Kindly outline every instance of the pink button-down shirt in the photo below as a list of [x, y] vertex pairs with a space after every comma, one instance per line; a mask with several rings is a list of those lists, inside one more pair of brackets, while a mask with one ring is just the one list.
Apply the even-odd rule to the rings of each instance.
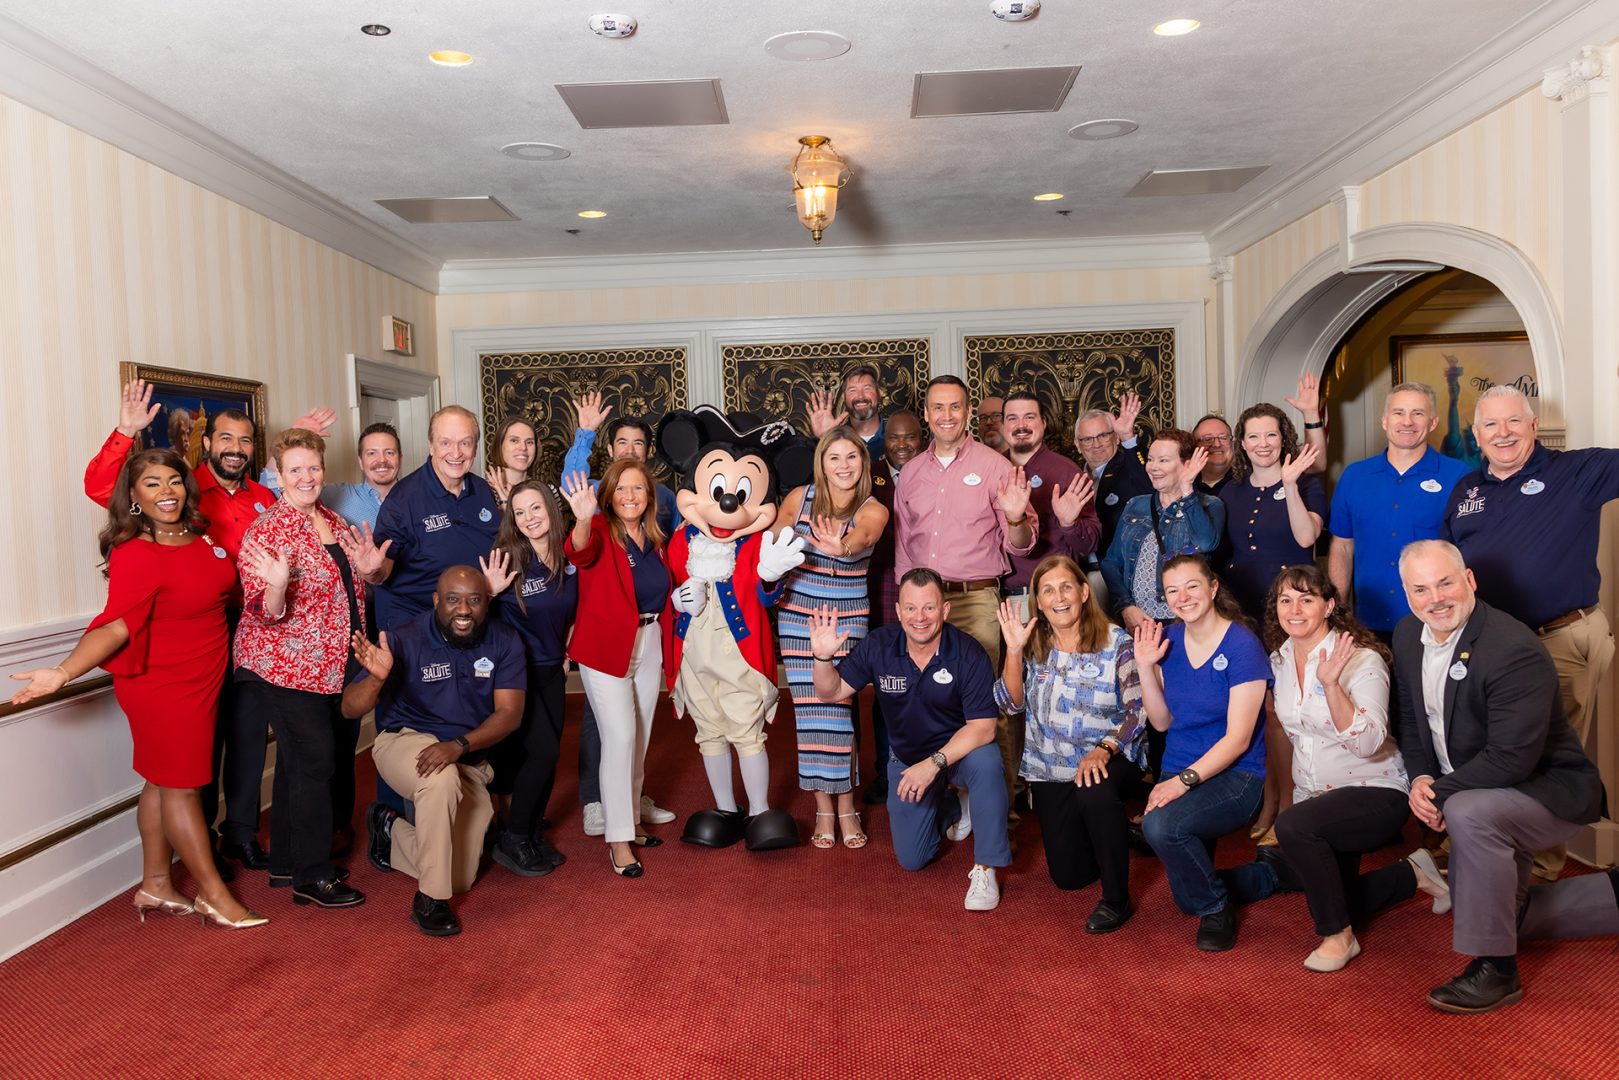
[[1029, 511], [1030, 541], [1021, 547], [1010, 544], [1007, 524], [997, 498], [1000, 487], [1010, 479], [1014, 466], [1004, 457], [970, 437], [961, 444], [948, 467], [939, 461], [933, 444], [902, 468], [895, 491], [896, 542], [895, 580], [917, 566], [935, 569], [946, 581], [963, 581], [1002, 577], [1011, 568], [1006, 553], [1028, 554], [1039, 534], [1032, 505]]

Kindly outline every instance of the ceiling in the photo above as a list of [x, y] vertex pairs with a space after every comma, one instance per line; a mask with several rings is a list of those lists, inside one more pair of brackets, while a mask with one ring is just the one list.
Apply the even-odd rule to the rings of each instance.
[[[1542, 5], [1524, 0], [1337, 0], [1333, 3], [1182, 0], [1159, 7], [1136, 0], [1047, 0], [1036, 19], [1011, 25], [992, 18], [989, 0], [827, 0], [811, 5], [614, 0], [610, 6], [566, 0], [483, 0], [479, 3], [305, 0], [250, 5], [148, 0], [137, 9], [105, 0], [0, 0], [0, 12], [440, 260], [780, 249], [810, 245], [794, 215], [786, 167], [802, 134], [829, 134], [854, 170], [824, 247], [1205, 232]], [[582, 130], [555, 84], [719, 78], [729, 125]], [[1059, 112], [911, 119], [916, 72], [1078, 65], [1081, 69]], [[429, 196], [494, 196], [518, 221], [408, 225], [375, 201]], [[1270, 167], [1232, 194], [1127, 196], [1149, 170], [1263, 166]], [[783, 62], [764, 53], [764, 40], [787, 30], [833, 30], [854, 42], [844, 56], [819, 62]], [[1065, 135], [1072, 125], [1108, 116], [1134, 119], [1140, 130], [1123, 138], [1085, 143]], [[586, 19], [600, 10], [632, 13], [641, 24], [633, 37], [616, 41], [591, 34]], [[573, 153], [564, 161], [514, 161], [497, 150], [512, 141], [556, 142]], [[1204, 26], [1185, 37], [1155, 37], [1152, 24], [1178, 15], [1199, 18]], [[476, 59], [466, 68], [437, 67], [425, 58], [434, 49], [465, 50]], [[363, 36], [362, 23], [389, 25], [387, 37]], [[607, 211], [599, 221], [576, 217], [585, 208]], [[1031, 201], [1045, 191], [1066, 194], [1059, 202]]]

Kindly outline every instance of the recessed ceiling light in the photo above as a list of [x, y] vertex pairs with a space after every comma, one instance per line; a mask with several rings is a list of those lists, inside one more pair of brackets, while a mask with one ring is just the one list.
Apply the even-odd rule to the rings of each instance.
[[1182, 18], [1169, 20], [1154, 26], [1153, 31], [1157, 36], [1178, 36], [1188, 34], [1199, 28], [1201, 24], [1197, 19]]
[[605, 218], [607, 215], [605, 211], [597, 210], [587, 210], [578, 212], [577, 216], [587, 219], [596, 219]]
[[768, 55], [778, 59], [790, 61], [816, 61], [834, 58], [848, 52], [852, 46], [852, 40], [842, 35], [828, 31], [809, 30], [789, 32], [776, 35], [766, 40], [764, 49]]
[[362, 33], [367, 35], [376, 37], [387, 36], [391, 31], [388, 26], [380, 24], [366, 24], [360, 28]]
[[507, 144], [499, 148], [501, 153], [512, 158], [531, 161], [551, 161], [567, 159], [572, 152], [558, 145], [541, 142], [520, 141]]
[[451, 50], [441, 50], [430, 53], [428, 58], [434, 63], [442, 66], [455, 67], [465, 66], [473, 63], [473, 58], [469, 53]]
[[1034, 195], [1032, 200], [1044, 202], [1060, 200], [1066, 196], [1062, 193], [1059, 193], [1052, 192]]
[[1121, 118], [1107, 118], [1085, 122], [1068, 129], [1068, 135], [1076, 139], [1094, 141], [1114, 138], [1130, 134], [1136, 131], [1139, 126], [1137, 122]]

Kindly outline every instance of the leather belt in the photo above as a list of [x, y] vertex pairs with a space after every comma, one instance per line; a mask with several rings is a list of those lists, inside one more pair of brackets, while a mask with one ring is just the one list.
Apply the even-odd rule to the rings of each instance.
[[1537, 635], [1542, 636], [1571, 625], [1584, 617], [1597, 611], [1599, 605], [1593, 605], [1568, 612], [1539, 627], [1536, 631]]
[[952, 581], [946, 580], [942, 582], [944, 592], [948, 594], [955, 593], [968, 593], [998, 586], [998, 579], [977, 579], [964, 581]]
[[638, 625], [642, 627], [646, 626], [658, 620], [660, 614], [654, 613], [642, 613], [639, 617], [639, 621]]

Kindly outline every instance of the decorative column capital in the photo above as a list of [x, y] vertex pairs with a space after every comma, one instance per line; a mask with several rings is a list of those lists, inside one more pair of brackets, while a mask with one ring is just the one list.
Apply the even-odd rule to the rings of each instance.
[[1233, 259], [1229, 256], [1215, 258], [1209, 265], [1209, 276], [1217, 284], [1229, 283], [1233, 277]]
[[1607, 76], [1607, 67], [1603, 49], [1597, 46], [1584, 46], [1577, 57], [1563, 65], [1544, 71], [1541, 92], [1547, 99], [1560, 101], [1565, 107], [1585, 100], [1591, 92], [1592, 83]]

